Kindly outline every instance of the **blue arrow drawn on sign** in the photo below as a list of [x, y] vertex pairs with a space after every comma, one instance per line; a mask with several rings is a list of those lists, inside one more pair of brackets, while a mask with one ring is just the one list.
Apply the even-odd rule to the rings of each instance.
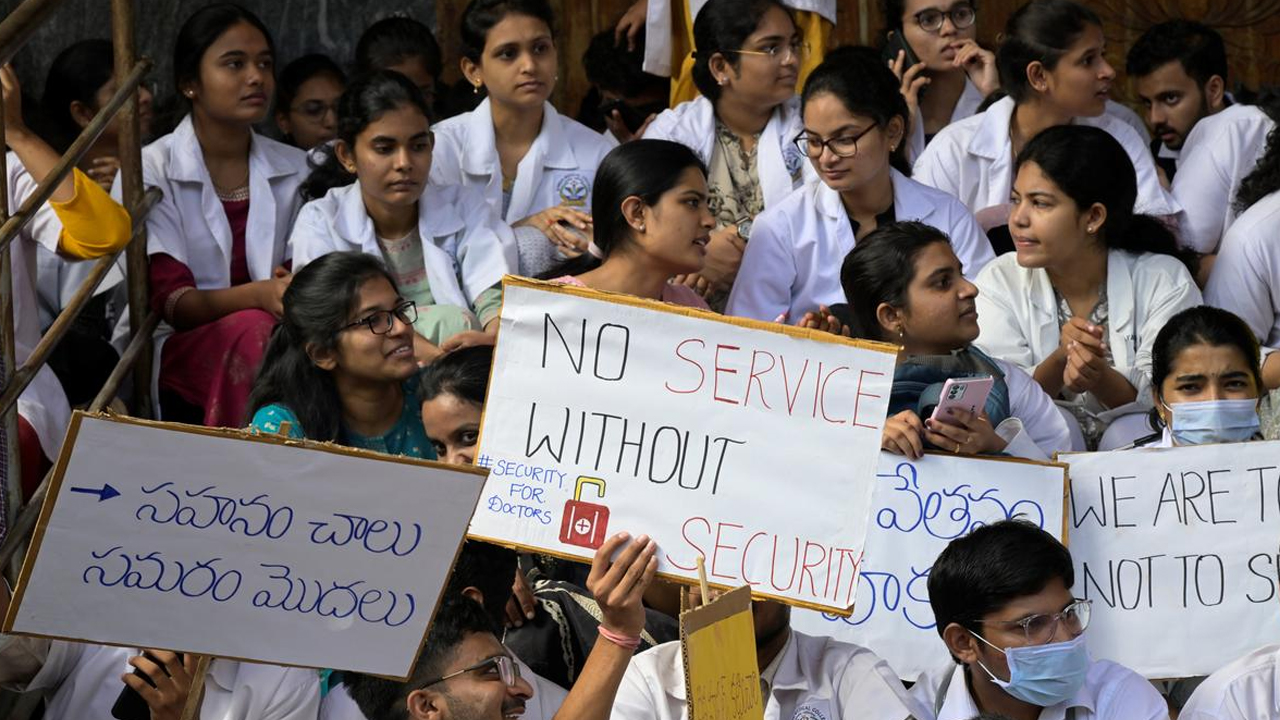
[[121, 493], [109, 484], [105, 483], [102, 489], [75, 487], [71, 488], [70, 492], [98, 495], [100, 502], [119, 496]]

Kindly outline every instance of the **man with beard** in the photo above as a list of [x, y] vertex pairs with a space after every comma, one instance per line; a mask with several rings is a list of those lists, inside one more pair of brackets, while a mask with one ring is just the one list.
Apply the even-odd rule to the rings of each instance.
[[[1234, 104], [1226, 93], [1227, 60], [1222, 37], [1212, 29], [1193, 21], [1175, 20], [1156, 25], [1143, 34], [1128, 53], [1127, 70], [1146, 109], [1154, 138], [1152, 148], [1160, 165], [1172, 181], [1172, 193], [1185, 212], [1180, 221], [1180, 243], [1210, 257], [1216, 252], [1221, 239], [1237, 214], [1232, 202], [1240, 183], [1265, 151], [1267, 135], [1275, 125], [1268, 113], [1258, 106]], [[1212, 266], [1212, 256], [1201, 263], [1198, 279], [1203, 285]]]
[[[850, 717], [868, 720], [902, 720], [911, 714], [905, 688], [887, 663], [865, 648], [830, 638], [805, 635], [790, 628], [790, 607], [771, 601], [753, 601], [752, 611], [765, 720], [786, 720], [797, 717], [833, 720]], [[684, 673], [679, 641], [673, 641], [634, 656], [624, 676], [613, 705], [612, 720], [688, 720]], [[700, 595], [695, 589], [691, 604], [696, 606]]]

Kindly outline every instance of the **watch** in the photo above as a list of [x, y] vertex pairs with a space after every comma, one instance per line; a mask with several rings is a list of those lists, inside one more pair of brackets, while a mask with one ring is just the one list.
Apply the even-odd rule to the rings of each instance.
[[739, 236], [745, 241], [749, 241], [753, 223], [752, 219], [748, 218], [740, 221], [736, 223], [736, 229]]

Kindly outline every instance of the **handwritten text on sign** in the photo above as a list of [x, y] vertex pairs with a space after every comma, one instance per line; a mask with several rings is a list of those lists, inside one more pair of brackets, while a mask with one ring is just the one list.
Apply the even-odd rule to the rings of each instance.
[[[773, 326], [749, 327], [702, 312], [510, 279], [505, 284], [503, 314], [477, 464], [492, 471], [470, 530], [473, 536], [588, 559], [610, 532], [649, 533], [661, 547], [659, 572], [696, 579], [696, 558], [704, 553], [709, 581], [721, 585], [751, 585], [754, 593], [832, 609], [845, 609], [852, 603], [895, 355], [889, 346], [857, 344], [830, 336], [823, 342]], [[834, 507], [829, 500], [836, 492], [848, 500]]]
[[761, 720], [763, 716], [760, 673], [758, 668], [750, 589], [744, 586], [722, 596], [711, 603], [681, 614], [681, 654], [683, 659], [689, 720]]
[[210, 655], [401, 676], [410, 670], [484, 481], [481, 475], [421, 461], [378, 459], [231, 436], [175, 430], [174, 426], [77, 415], [74, 420], [55, 486], [40, 521], [47, 524], [27, 558], [17, 598], [6, 621], [6, 630], [110, 644], [174, 649]]
[[1071, 465], [1070, 545], [1076, 566], [1075, 595], [1094, 600], [1088, 643], [1094, 656], [1115, 661], [1153, 678], [1204, 675], [1280, 635], [1280, 600], [1277, 596], [1280, 535], [1280, 442], [1252, 443], [1062, 455], [1061, 459]]
[[905, 679], [915, 680], [921, 672], [937, 669], [947, 659], [947, 651], [937, 633], [927, 590], [928, 575], [935, 559], [951, 540], [966, 534], [975, 527], [1006, 519], [1021, 519], [1033, 523], [1062, 539], [1066, 474], [1063, 467], [1014, 461], [930, 455], [914, 462], [897, 455], [882, 452], [863, 566], [853, 615], [847, 618], [811, 611], [793, 612], [793, 628], [816, 635], [828, 635], [867, 647], [885, 659]]

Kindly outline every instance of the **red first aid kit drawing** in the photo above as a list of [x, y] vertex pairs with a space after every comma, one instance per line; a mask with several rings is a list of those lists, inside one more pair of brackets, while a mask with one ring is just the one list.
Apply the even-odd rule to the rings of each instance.
[[595, 486], [598, 498], [603, 498], [605, 493], [605, 480], [580, 475], [576, 481], [574, 499], [566, 501], [563, 514], [559, 540], [564, 543], [593, 549], [597, 549], [602, 545], [607, 533], [609, 510], [606, 506], [580, 500], [584, 485]]

